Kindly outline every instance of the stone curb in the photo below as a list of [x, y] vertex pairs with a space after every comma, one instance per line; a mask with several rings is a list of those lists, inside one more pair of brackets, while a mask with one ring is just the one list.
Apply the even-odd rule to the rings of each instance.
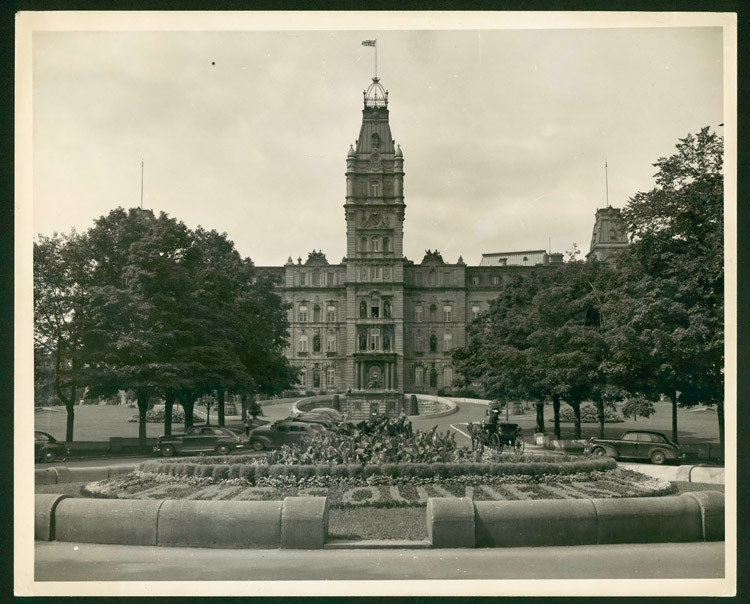
[[102, 480], [121, 474], [129, 473], [139, 468], [139, 464], [131, 465], [90, 467], [72, 468], [61, 466], [45, 469], [35, 469], [35, 484], [39, 485], [60, 484], [74, 482], [78, 482]]
[[445, 498], [429, 498], [427, 506], [427, 527], [428, 539], [434, 548], [491, 547], [519, 547], [672, 542], [719, 541], [724, 539], [724, 495], [716, 492], [702, 492], [670, 497], [644, 497], [638, 498], [477, 502]]
[[127, 545], [270, 549], [322, 549], [327, 539], [328, 531], [328, 508], [326, 498], [316, 497], [287, 498], [283, 501], [223, 501], [104, 499], [74, 498], [59, 494], [36, 494], [35, 499], [35, 540]]

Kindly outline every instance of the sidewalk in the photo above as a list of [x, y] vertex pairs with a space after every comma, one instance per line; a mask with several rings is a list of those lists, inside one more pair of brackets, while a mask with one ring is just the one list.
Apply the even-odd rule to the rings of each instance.
[[[724, 542], [635, 544], [555, 547], [479, 549], [345, 550], [228, 550], [200, 548], [126, 546], [53, 542], [35, 542], [35, 577], [37, 581], [252, 581], [337, 580], [536, 579], [617, 579], [718, 578], [724, 575]], [[127, 588], [135, 594], [143, 588], [134, 583]], [[295, 593], [292, 582], [289, 593]]]

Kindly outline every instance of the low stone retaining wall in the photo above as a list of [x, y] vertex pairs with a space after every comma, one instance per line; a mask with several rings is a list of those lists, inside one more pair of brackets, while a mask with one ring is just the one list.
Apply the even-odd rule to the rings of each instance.
[[117, 475], [130, 473], [138, 468], [138, 464], [118, 466], [69, 468], [62, 466], [45, 469], [35, 469], [35, 483], [40, 485], [59, 484], [74, 482], [87, 482], [106, 479], [113, 477]]
[[286, 498], [282, 501], [225, 501], [98, 499], [73, 498], [62, 495], [35, 495], [35, 540], [132, 545], [275, 549], [322, 549], [328, 535], [328, 508], [326, 498], [316, 497]]
[[675, 466], [663, 465], [637, 464], [620, 464], [623, 468], [666, 480], [672, 481], [691, 482], [711, 484], [725, 484], [725, 472], [723, 467], [688, 465]]
[[[447, 398], [431, 395], [427, 395], [417, 394], [419, 413], [418, 417], [421, 419], [429, 419], [441, 417], [456, 413], [458, 409], [456, 403]], [[411, 395], [406, 395], [407, 399]]]
[[427, 513], [427, 533], [432, 546], [436, 548], [479, 547], [522, 547], [597, 544], [714, 541], [724, 540], [724, 494], [713, 492], [701, 492], [668, 497], [601, 499], [474, 502], [467, 498], [436, 498], [428, 500]]

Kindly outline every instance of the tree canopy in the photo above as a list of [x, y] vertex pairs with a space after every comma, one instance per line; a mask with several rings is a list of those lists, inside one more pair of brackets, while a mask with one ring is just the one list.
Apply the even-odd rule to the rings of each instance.
[[[145, 445], [146, 413], [150, 396], [164, 395], [168, 407], [165, 431], [171, 430], [171, 406], [176, 399], [184, 403], [186, 423], [191, 424], [193, 403], [199, 396], [218, 393], [222, 421], [224, 392], [277, 392], [293, 383], [295, 374], [283, 355], [288, 329], [285, 304], [273, 291], [272, 280], [255, 277], [251, 260], [242, 258], [226, 235], [200, 228], [193, 230], [162, 212], [157, 216], [149, 210], [119, 208], [96, 220], [92, 228], [73, 242], [59, 241], [58, 247], [75, 250], [76, 275], [63, 271], [54, 275], [67, 288], [78, 291], [76, 312], [67, 315], [80, 341], [77, 351], [79, 380], [89, 388], [89, 396], [112, 396], [120, 390], [134, 390], [139, 408], [139, 437]], [[38, 281], [41, 292], [57, 286], [43, 252], [53, 243], [45, 239], [40, 240]], [[50, 329], [40, 303], [37, 323], [40, 337]], [[64, 254], [59, 253], [59, 263], [66, 265]]]

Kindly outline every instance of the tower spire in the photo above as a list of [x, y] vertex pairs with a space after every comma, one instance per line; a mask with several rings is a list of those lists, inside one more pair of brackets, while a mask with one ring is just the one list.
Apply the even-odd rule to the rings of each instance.
[[144, 161], [142, 156], [141, 169], [141, 187], [140, 206], [141, 211], [143, 208], [143, 183], [144, 165]]

